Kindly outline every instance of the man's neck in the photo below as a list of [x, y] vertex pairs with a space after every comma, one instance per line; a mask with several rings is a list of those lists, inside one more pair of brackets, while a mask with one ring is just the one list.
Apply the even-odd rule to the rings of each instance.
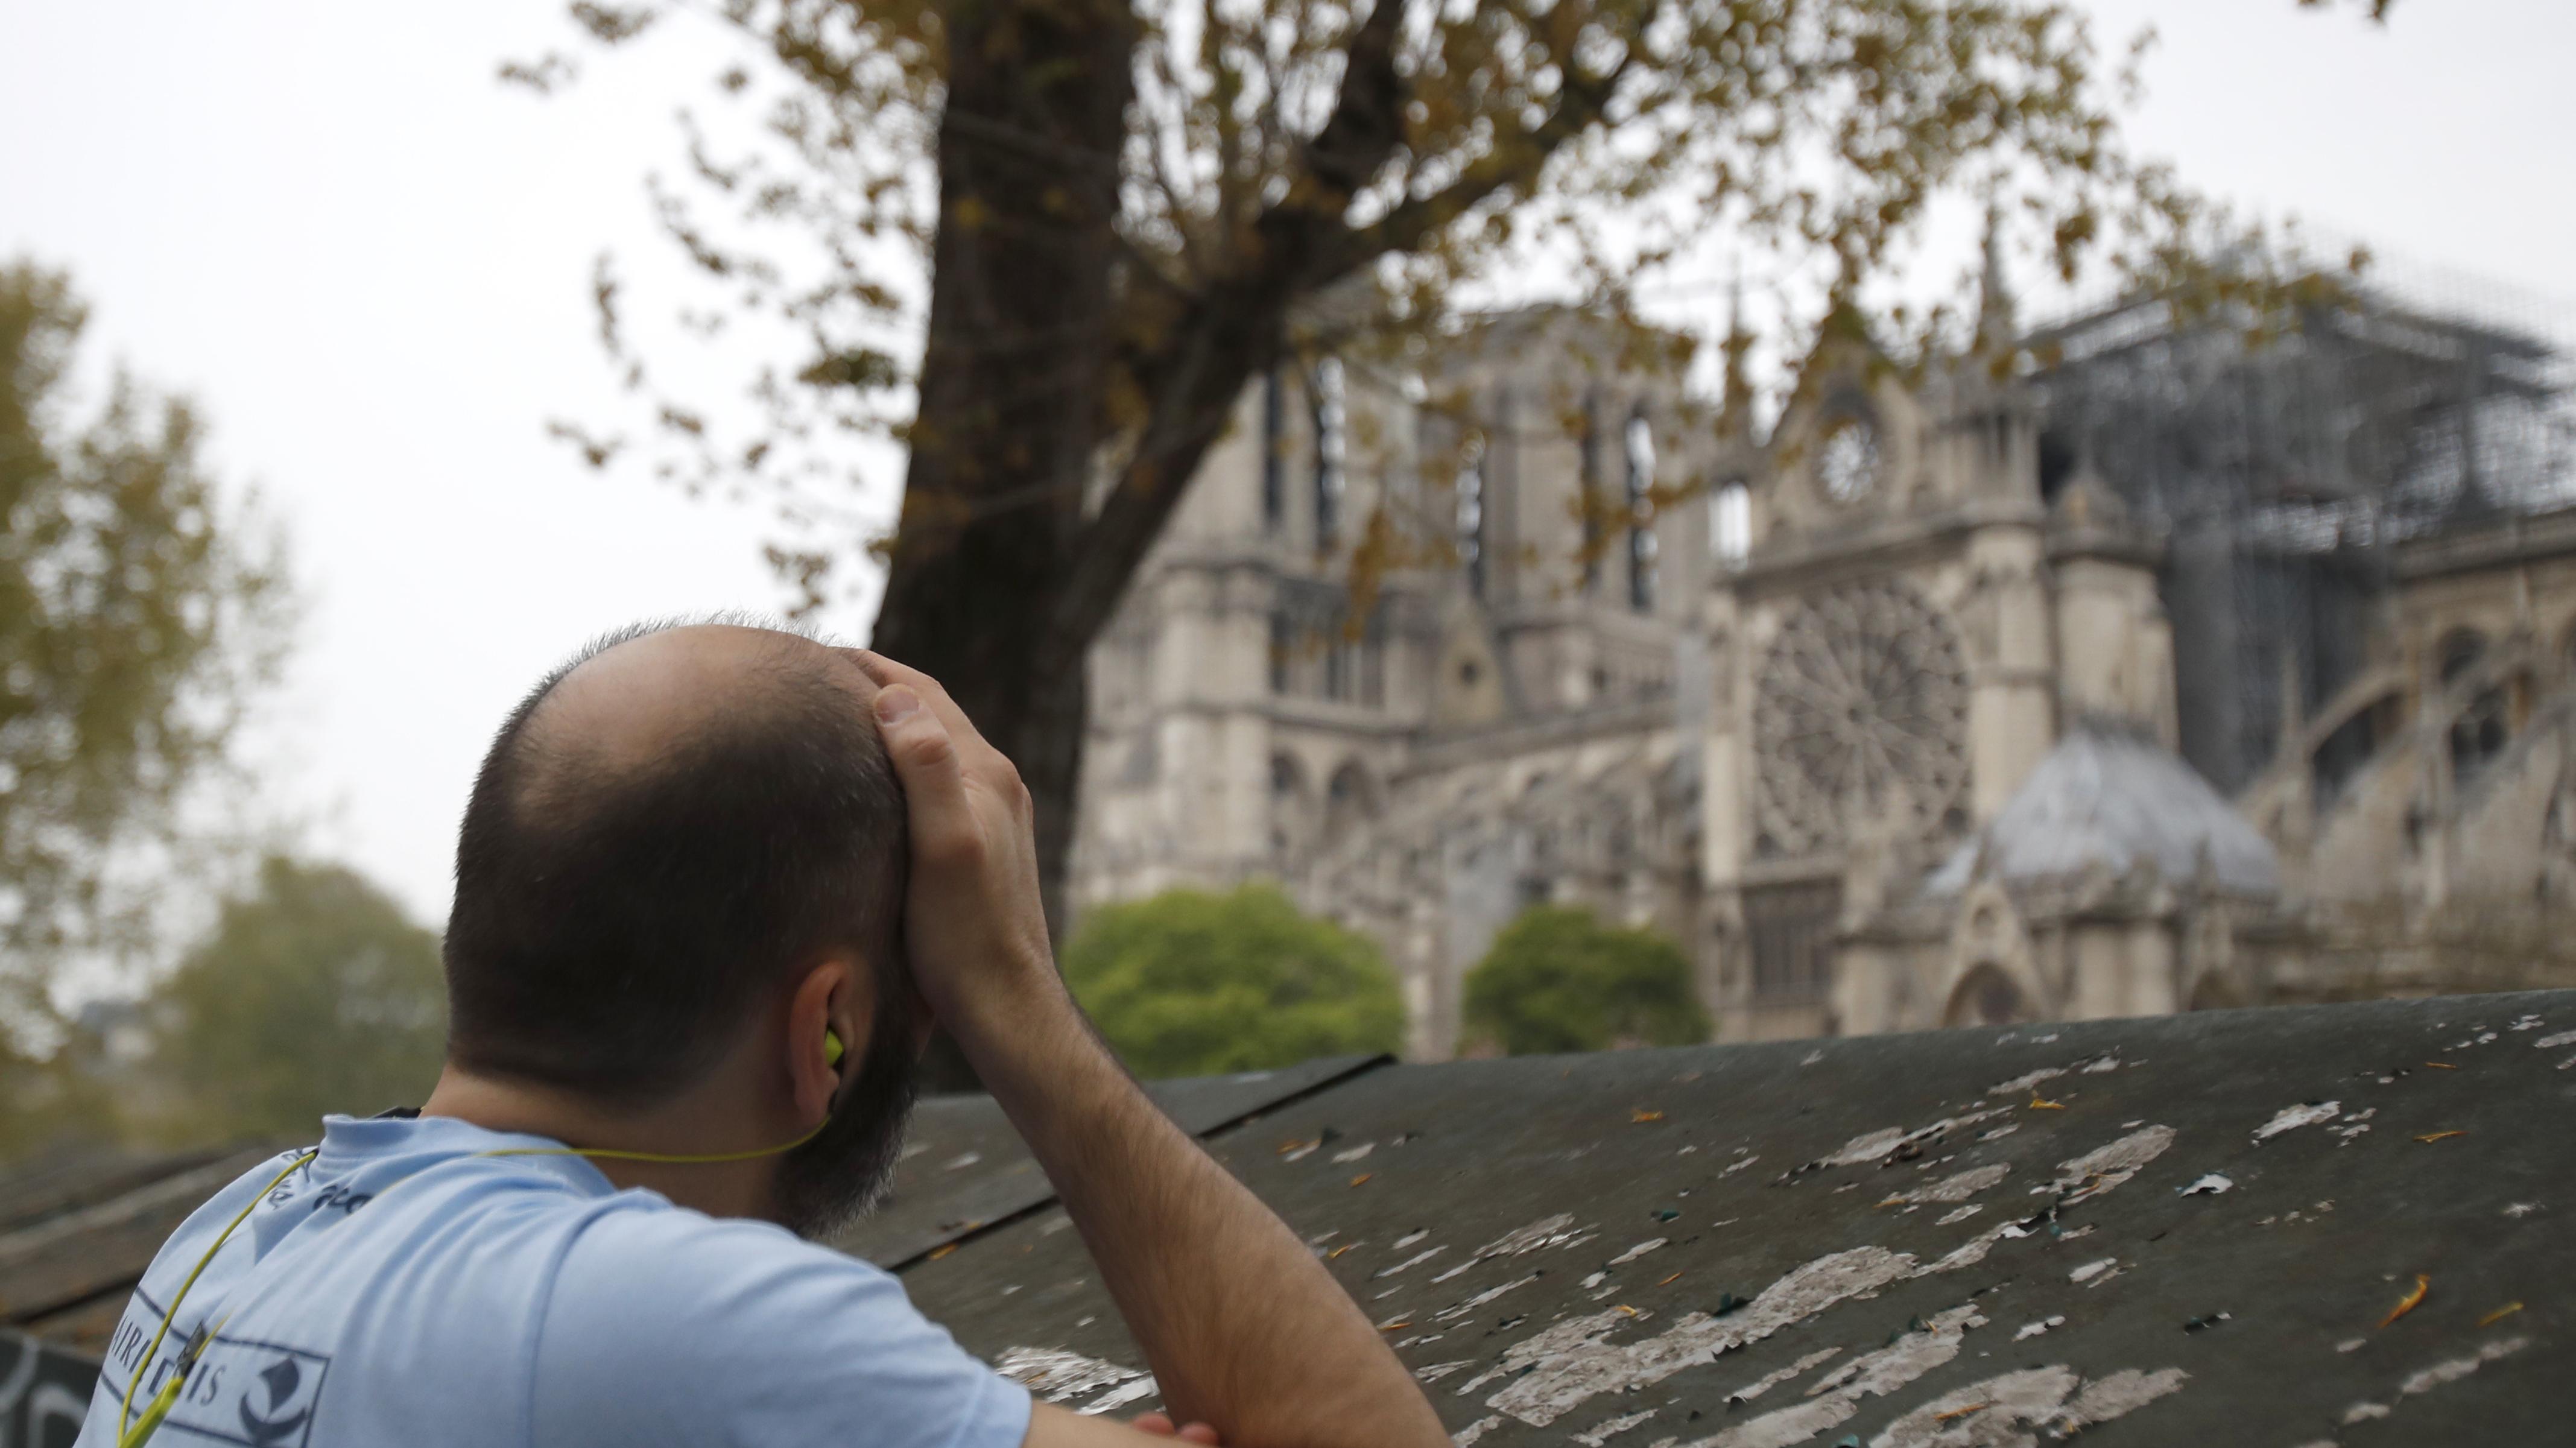
[[[471, 1073], [450, 1062], [421, 1108], [421, 1115], [453, 1117], [491, 1130], [550, 1138], [576, 1149], [634, 1151], [679, 1155], [716, 1154], [753, 1149], [771, 1143], [746, 1139], [742, 1122], [753, 1114], [727, 1107], [710, 1092], [693, 1092], [668, 1103], [642, 1109], [611, 1108], [552, 1088]], [[651, 1189], [679, 1205], [714, 1216], [771, 1219], [775, 1159], [681, 1164], [586, 1158], [617, 1187]]]

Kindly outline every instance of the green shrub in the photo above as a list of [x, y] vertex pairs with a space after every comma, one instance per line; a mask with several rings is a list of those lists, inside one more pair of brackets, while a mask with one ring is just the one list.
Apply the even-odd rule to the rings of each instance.
[[1133, 1070], [1146, 1077], [1220, 1073], [1280, 1067], [1318, 1056], [1396, 1051], [1403, 1040], [1404, 1010], [1395, 979], [1372, 941], [1329, 921], [1302, 915], [1275, 886], [1247, 885], [1224, 894], [1178, 889], [1141, 901], [1097, 907], [1086, 913], [1063, 954], [1063, 971], [1073, 993]]
[[1587, 909], [1541, 905], [1527, 910], [1502, 931], [1466, 981], [1465, 1036], [1471, 1048], [1489, 1045], [1513, 1055], [1600, 1050], [1623, 1046], [1695, 1044], [1707, 1040], [1712, 1025], [1697, 996], [1691, 965], [1677, 945], [1651, 930], [1608, 928]]

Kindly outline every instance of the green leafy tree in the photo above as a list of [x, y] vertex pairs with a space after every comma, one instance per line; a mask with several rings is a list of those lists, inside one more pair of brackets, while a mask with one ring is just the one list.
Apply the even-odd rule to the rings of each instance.
[[1708, 1039], [1712, 1024], [1697, 996], [1690, 963], [1676, 944], [1651, 930], [1607, 927], [1588, 909], [1542, 905], [1526, 910], [1497, 936], [1486, 956], [1467, 977], [1464, 1011], [1469, 1042], [1494, 1045], [1511, 1055], [1591, 1051], [1627, 1046], [1697, 1044]]
[[[1085, 659], [1252, 380], [1330, 354], [1410, 386], [1428, 345], [1473, 329], [1497, 279], [1543, 273], [1555, 298], [1630, 329], [1632, 362], [1678, 359], [1636, 310], [1641, 293], [1707, 286], [1712, 236], [1820, 287], [1772, 340], [1790, 357], [1904, 259], [1943, 195], [1986, 199], [2019, 248], [2070, 274], [2092, 260], [2139, 284], [2163, 284], [2208, 250], [2207, 209], [2163, 170], [2130, 157], [2117, 123], [2130, 68], [2105, 58], [2072, 0], [1061, 0], [577, 1], [570, 14], [599, 45], [638, 44], [674, 13], [731, 32], [711, 63], [712, 107], [686, 112], [690, 184], [653, 183], [669, 235], [706, 290], [679, 303], [678, 347], [756, 327], [742, 386], [759, 420], [739, 429], [634, 340], [607, 257], [594, 279], [602, 340], [667, 450], [658, 472], [680, 483], [772, 489], [798, 532], [769, 549], [784, 578], [817, 605], [872, 551], [887, 567], [874, 646], [935, 673], [1023, 775], [1035, 802], [1041, 881], [1059, 921], [1086, 715]], [[1451, 550], [1438, 499], [1410, 515], [1382, 507], [1335, 552], [1356, 586], [1421, 549]], [[907, 447], [901, 515], [890, 537], [861, 532], [845, 443], [872, 434]], [[1891, 346], [1962, 336], [1973, 323], [1961, 304], [1910, 316], [1874, 308]], [[503, 73], [545, 91], [575, 74], [574, 60], [552, 53]], [[627, 441], [565, 423], [560, 433], [603, 466]]]
[[1245, 885], [1225, 894], [1176, 889], [1143, 901], [1102, 906], [1089, 911], [1063, 953], [1063, 971], [1073, 993], [1131, 1068], [1147, 1078], [1278, 1068], [1318, 1056], [1398, 1050], [1403, 1039], [1404, 1011], [1395, 980], [1372, 942], [1332, 922], [1304, 915], [1275, 886]]
[[436, 1078], [444, 1054], [444, 979], [437, 936], [409, 919], [384, 893], [347, 869], [271, 857], [260, 868], [255, 891], [226, 905], [210, 935], [191, 951], [150, 1002], [157, 1037], [153, 1074], [170, 1094], [163, 1127], [197, 1139], [311, 1135], [326, 1112], [365, 1114], [422, 1100]]
[[284, 618], [275, 546], [244, 535], [241, 517], [222, 506], [201, 458], [203, 428], [185, 401], [155, 399], [119, 370], [94, 415], [74, 417], [70, 380], [86, 315], [63, 275], [20, 263], [0, 266], [0, 1026], [37, 1050], [55, 1023], [46, 989], [68, 956], [108, 957], [139, 943], [146, 920], [136, 894], [113, 885], [118, 860], [172, 858], [155, 850], [179, 841], [178, 808], [192, 787], [220, 773], [239, 712], [273, 671]]

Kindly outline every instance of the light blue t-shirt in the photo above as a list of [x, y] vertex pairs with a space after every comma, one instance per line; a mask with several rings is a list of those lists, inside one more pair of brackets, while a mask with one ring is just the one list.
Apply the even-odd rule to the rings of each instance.
[[271, 1190], [197, 1279], [153, 1361], [140, 1362], [171, 1296], [230, 1220], [301, 1152], [284, 1153], [233, 1182], [189, 1217], [148, 1268], [113, 1337], [78, 1448], [114, 1448], [120, 1399], [140, 1366], [135, 1412], [151, 1401], [201, 1323], [215, 1328], [153, 1447], [226, 1443], [257, 1448], [741, 1445], [745, 1448], [1020, 1448], [1030, 1400], [920, 1315], [893, 1276], [761, 1222], [713, 1219], [645, 1190], [620, 1190], [578, 1157], [476, 1157], [491, 1148], [559, 1145], [446, 1119], [328, 1117], [319, 1156]]

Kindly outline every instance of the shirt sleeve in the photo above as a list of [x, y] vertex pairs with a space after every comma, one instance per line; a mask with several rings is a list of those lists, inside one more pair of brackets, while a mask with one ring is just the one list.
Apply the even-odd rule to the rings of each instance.
[[747, 1448], [1020, 1448], [1031, 1415], [1028, 1394], [970, 1355], [912, 1306], [897, 1279], [879, 1269], [759, 1223], [714, 1220], [689, 1211], [611, 1211], [590, 1224], [567, 1250], [536, 1338], [531, 1403], [532, 1441], [542, 1445], [732, 1445]]

